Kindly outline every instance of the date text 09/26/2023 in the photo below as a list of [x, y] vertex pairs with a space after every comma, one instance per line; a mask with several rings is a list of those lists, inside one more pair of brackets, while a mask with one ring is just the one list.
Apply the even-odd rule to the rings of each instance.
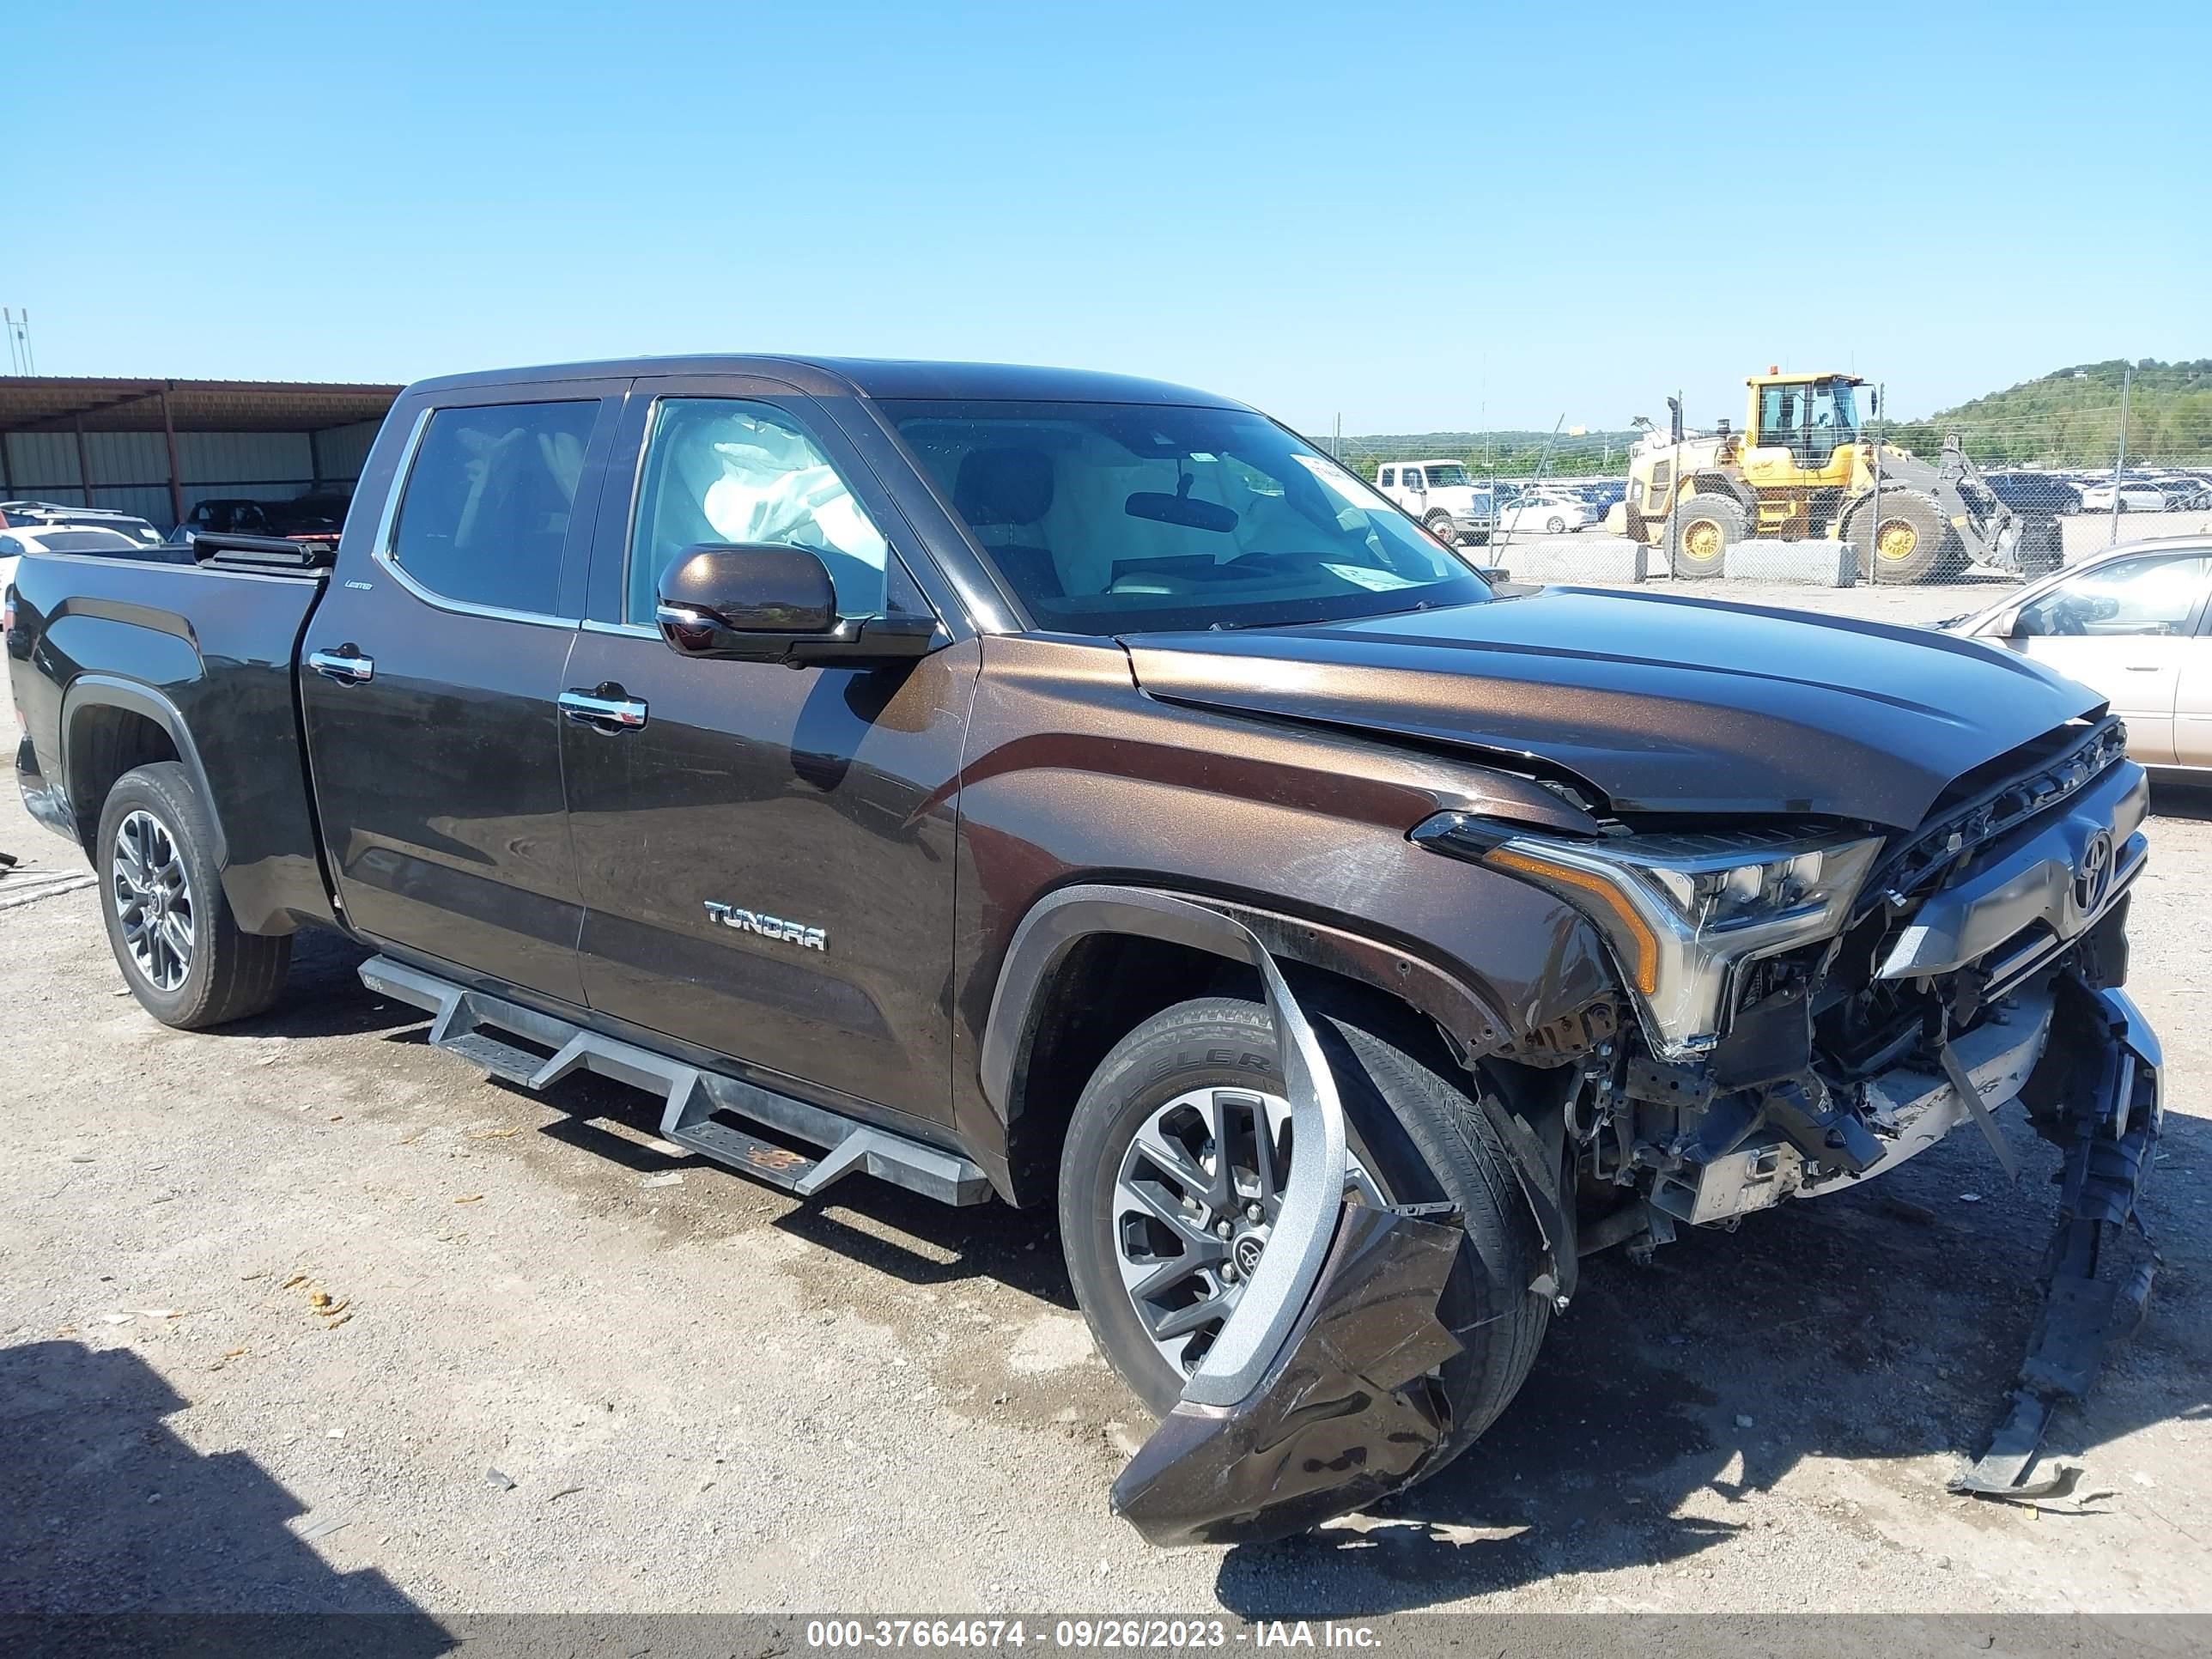
[[1243, 1626], [1217, 1618], [1064, 1618], [1038, 1620], [999, 1617], [954, 1618], [814, 1620], [805, 1627], [807, 1647], [827, 1651], [887, 1649], [1021, 1650], [1032, 1644], [1048, 1650], [1166, 1651], [1242, 1647], [1265, 1649], [1327, 1648], [1373, 1650], [1381, 1645], [1379, 1633], [1370, 1624], [1342, 1621], [1273, 1620]]

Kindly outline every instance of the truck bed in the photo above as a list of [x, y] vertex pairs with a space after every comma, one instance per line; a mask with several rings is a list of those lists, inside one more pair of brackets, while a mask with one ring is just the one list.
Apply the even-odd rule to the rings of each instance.
[[24, 556], [15, 574], [15, 623], [7, 640], [11, 690], [25, 732], [16, 763], [27, 803], [40, 821], [92, 852], [100, 805], [115, 776], [147, 761], [175, 758], [194, 775], [223, 841], [224, 889], [241, 927], [283, 933], [304, 921], [332, 919], [317, 846], [295, 676], [301, 633], [320, 597], [327, 571], [301, 563], [255, 567], [235, 548], [191, 566], [86, 556], [37, 554]]

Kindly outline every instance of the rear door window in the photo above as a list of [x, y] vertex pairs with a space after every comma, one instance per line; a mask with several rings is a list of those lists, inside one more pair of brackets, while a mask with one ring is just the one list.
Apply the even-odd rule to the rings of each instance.
[[591, 400], [447, 408], [434, 413], [422, 438], [400, 504], [388, 556], [413, 581], [439, 598], [496, 611], [544, 616], [556, 612], [563, 549], [599, 403]]

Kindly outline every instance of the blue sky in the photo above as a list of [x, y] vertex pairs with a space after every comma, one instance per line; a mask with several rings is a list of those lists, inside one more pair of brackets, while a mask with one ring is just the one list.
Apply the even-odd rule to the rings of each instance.
[[465, 368], [641, 352], [765, 349], [1047, 362], [1147, 373], [1239, 395], [1311, 430], [1380, 431], [1485, 425], [1621, 425], [1686, 386], [1693, 420], [1735, 411], [1742, 374], [1768, 364], [1850, 368], [1887, 382], [1897, 413], [1918, 412], [2081, 360], [2212, 356], [2212, 166], [2205, 120], [2212, 16], [2202, 4], [1723, 7], [1575, 4], [1343, 6], [757, 3], [602, 8], [449, 2], [439, 6], [33, 5], [11, 16], [0, 117], [0, 303], [28, 307], [42, 372], [401, 380]]

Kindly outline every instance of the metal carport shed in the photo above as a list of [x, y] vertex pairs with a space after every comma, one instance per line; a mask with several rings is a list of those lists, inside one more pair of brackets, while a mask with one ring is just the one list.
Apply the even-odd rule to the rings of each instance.
[[357, 478], [378, 426], [402, 388], [393, 386], [246, 381], [0, 375], [0, 499], [41, 499], [121, 510], [143, 517], [167, 532], [201, 499], [218, 496], [285, 501], [319, 489], [348, 489]]

